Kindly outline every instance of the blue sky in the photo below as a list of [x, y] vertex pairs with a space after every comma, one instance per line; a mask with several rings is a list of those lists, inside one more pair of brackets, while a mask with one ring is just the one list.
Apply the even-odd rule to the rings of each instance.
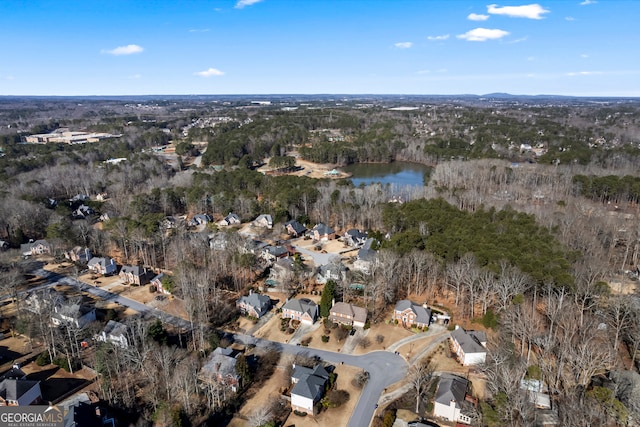
[[129, 0], [1, 0], [0, 5], [0, 95], [131, 95], [154, 94], [310, 94], [331, 93], [354, 94], [483, 94], [496, 92], [590, 96], [640, 96], [640, 33], [636, 27], [640, 12], [640, 1], [592, 0], [549, 0], [537, 3], [449, 0]]

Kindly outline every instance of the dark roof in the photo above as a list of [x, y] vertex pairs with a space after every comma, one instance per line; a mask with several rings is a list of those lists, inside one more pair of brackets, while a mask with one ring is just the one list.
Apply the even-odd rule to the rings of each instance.
[[121, 268], [121, 273], [128, 273], [133, 275], [134, 276], [143, 276], [147, 273], [146, 272], [144, 268], [139, 266], [132, 266], [126, 265]]
[[14, 365], [11, 369], [6, 372], [1, 376], [0, 377], [0, 382], [6, 379], [22, 379], [20, 380], [26, 379], [26, 373], [20, 369], [18, 365]]
[[361, 249], [358, 252], [358, 257], [360, 260], [367, 261], [371, 261], [375, 258], [376, 254], [375, 250], [371, 249], [372, 243], [373, 245], [374, 239], [372, 238], [368, 238], [365, 242]]
[[456, 408], [461, 408], [465, 399], [468, 382], [466, 379], [454, 375], [444, 374], [440, 377], [434, 401], [447, 406], [449, 406], [451, 401], [455, 401]]
[[306, 227], [305, 227], [297, 221], [295, 220], [291, 220], [284, 224], [285, 227], [288, 227], [290, 225], [293, 230], [294, 230], [296, 234], [303, 234], [306, 229]]
[[270, 255], [271, 255], [275, 257], [279, 257], [284, 255], [288, 253], [288, 249], [284, 246], [272, 246], [270, 245], [264, 248]]
[[297, 381], [290, 393], [311, 399], [314, 399], [318, 396], [320, 391], [323, 390], [326, 383], [329, 377], [329, 374], [323, 366], [317, 365], [313, 368], [309, 368], [302, 366], [295, 366], [291, 377], [297, 379]]
[[89, 403], [83, 402], [79, 402], [75, 405], [70, 407], [64, 418], [64, 427], [85, 427], [101, 425], [100, 419], [96, 412], [95, 406]]
[[252, 293], [247, 296], [243, 296], [239, 298], [238, 302], [246, 304], [254, 308], [258, 313], [263, 314], [271, 307], [271, 301], [269, 296], [256, 293]]
[[352, 239], [360, 239], [365, 238], [367, 237], [367, 233], [365, 233], [357, 229], [350, 229], [344, 234], [347, 235]]
[[20, 397], [39, 384], [39, 381], [28, 380], [8, 379], [4, 379], [0, 384], [0, 396], [6, 400], [18, 401]]
[[313, 229], [313, 231], [317, 231], [320, 235], [327, 235], [331, 234], [335, 232], [332, 228], [322, 223], [318, 223]]
[[108, 335], [126, 335], [128, 328], [126, 325], [119, 322], [113, 320], [109, 320], [107, 324], [105, 326], [103, 330], [104, 333]]
[[302, 298], [300, 299], [292, 299], [287, 302], [283, 307], [283, 309], [288, 309], [299, 312], [304, 313], [308, 313], [314, 320], [317, 316], [318, 307], [316, 303], [306, 298]]

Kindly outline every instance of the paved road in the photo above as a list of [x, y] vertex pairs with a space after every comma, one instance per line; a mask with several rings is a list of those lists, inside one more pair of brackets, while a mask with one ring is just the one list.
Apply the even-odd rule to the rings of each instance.
[[329, 265], [331, 259], [337, 257], [338, 255], [334, 253], [323, 253], [316, 251], [307, 249], [296, 245], [292, 245], [294, 249], [301, 253], [301, 254], [311, 258], [314, 262], [315, 266]]
[[42, 269], [38, 269], [31, 273], [40, 276], [47, 281], [46, 283], [28, 291], [31, 291], [40, 289], [57, 284], [62, 284], [71, 286], [83, 292], [89, 293], [105, 301], [114, 302], [126, 307], [128, 307], [148, 317], [160, 318], [163, 322], [184, 330], [191, 330], [191, 325], [188, 321], [155, 308], [151, 307], [139, 302], [86, 283], [64, 275]]
[[434, 336], [437, 336], [448, 333], [447, 329], [441, 325], [431, 325], [428, 331], [426, 332], [415, 334], [400, 340], [388, 346], [387, 350], [393, 352], [397, 351], [398, 349], [406, 344], [426, 338]]
[[[383, 390], [404, 378], [408, 369], [408, 365], [404, 358], [389, 351], [377, 351], [362, 355], [352, 355], [282, 343], [261, 339], [249, 335], [235, 334], [234, 340], [247, 344], [252, 344], [262, 348], [268, 348], [290, 354], [301, 354], [311, 357], [317, 357], [325, 361], [336, 364], [342, 363], [362, 369], [370, 373], [370, 378], [363, 390], [349, 421], [348, 427], [368, 427], [373, 416]], [[89, 293], [104, 300], [114, 302], [133, 309], [145, 316], [159, 318], [164, 322], [186, 330], [191, 330], [190, 322], [133, 300], [60, 274], [41, 269], [37, 269], [32, 272], [44, 278], [46, 283], [30, 290], [41, 289], [59, 283], [74, 287], [81, 291]]]
[[311, 357], [316, 357], [334, 364], [342, 363], [360, 368], [370, 373], [370, 378], [363, 390], [349, 421], [348, 427], [368, 427], [375, 411], [375, 407], [384, 389], [404, 378], [408, 368], [406, 361], [401, 357], [390, 352], [384, 351], [377, 351], [362, 355], [350, 355], [270, 341], [245, 335], [236, 334], [232, 338], [242, 343], [255, 345], [261, 348], [268, 348], [290, 354], [300, 354]]

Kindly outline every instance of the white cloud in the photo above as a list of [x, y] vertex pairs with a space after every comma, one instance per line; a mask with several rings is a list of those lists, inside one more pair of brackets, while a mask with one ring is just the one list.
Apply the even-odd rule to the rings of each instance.
[[5, 80], [12, 81], [16, 78], [15, 77], [11, 75], [9, 75], [1, 77]]
[[401, 49], [407, 49], [412, 47], [413, 43], [411, 42], [399, 42], [394, 44], [395, 47]]
[[533, 4], [518, 6], [507, 6], [501, 7], [495, 4], [487, 5], [487, 11], [489, 14], [502, 15], [513, 17], [533, 19], [542, 19], [544, 14], [550, 11], [537, 4]]
[[575, 18], [571, 16], [568, 16], [564, 18], [566, 19], [564, 20], [569, 21], [575, 21]]
[[224, 72], [214, 68], [210, 68], [204, 71], [196, 72], [193, 74], [199, 76], [203, 77], [220, 76], [224, 75]]
[[597, 71], [581, 71], [579, 72], [570, 72], [565, 75], [570, 76], [581, 76], [600, 75], [604, 73]]
[[117, 56], [124, 55], [128, 55], [140, 53], [144, 51], [144, 50], [141, 46], [133, 44], [124, 46], [120, 46], [110, 50], [103, 50], [100, 52], [104, 53]]
[[476, 28], [465, 33], [457, 36], [457, 38], [462, 39], [469, 41], [483, 41], [499, 39], [508, 35], [509, 35], [509, 32], [502, 30], [498, 29], [494, 29]]
[[598, 2], [594, 0], [585, 0], [581, 2], [580, 5], [583, 6], [595, 4]]
[[589, 55], [587, 54], [581, 54], [580, 57], [583, 58], [589, 58]]
[[201, 33], [208, 32], [211, 30], [207, 28], [208, 29], [190, 29], [189, 32], [192, 33]]
[[129, 79], [136, 80], [141, 78], [143, 76], [140, 74], [136, 74], [128, 76]]
[[520, 38], [513, 40], [507, 43], [511, 44], [514, 44], [522, 42], [527, 40], [529, 38], [527, 37], [523, 37], [521, 38]]
[[428, 36], [427, 38], [428, 40], [433, 41], [441, 41], [446, 40], [450, 37], [449, 34], [444, 34], [446, 35]]
[[533, 56], [529, 56], [528, 58], [527, 56], [527, 61], [534, 61], [537, 59]]
[[264, 0], [238, 0], [235, 6], [236, 9], [241, 9], [245, 7], [250, 6], [252, 5], [260, 2]]
[[481, 14], [472, 13], [467, 16], [468, 21], [469, 20], [476, 21], [486, 21], [491, 16], [487, 15]]

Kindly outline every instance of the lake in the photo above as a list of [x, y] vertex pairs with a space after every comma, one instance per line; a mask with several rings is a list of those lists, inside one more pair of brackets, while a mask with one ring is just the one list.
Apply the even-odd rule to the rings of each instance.
[[358, 186], [361, 184], [368, 185], [372, 183], [391, 184], [400, 187], [410, 186], [415, 187], [417, 186], [422, 187], [424, 184], [424, 174], [429, 171], [429, 167], [424, 165], [406, 162], [398, 161], [386, 164], [375, 163], [369, 164], [354, 164], [341, 168], [341, 170], [351, 174], [351, 179], [354, 185]]

